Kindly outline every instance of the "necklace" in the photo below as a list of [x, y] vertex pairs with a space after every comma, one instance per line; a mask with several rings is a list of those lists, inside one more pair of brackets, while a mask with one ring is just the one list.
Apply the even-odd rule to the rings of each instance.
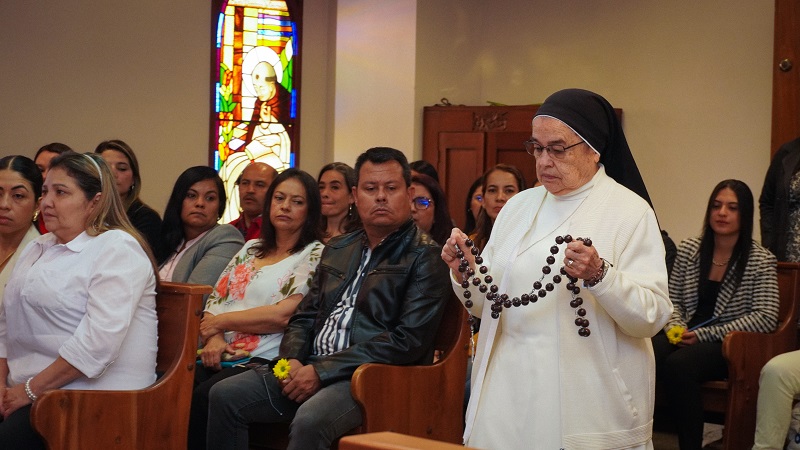
[[721, 267], [725, 266], [729, 263], [730, 259], [730, 258], [722, 262], [718, 262], [712, 258], [712, 264], [715, 266]]
[[[475, 264], [480, 265], [479, 271], [484, 277], [482, 281], [479, 276], [475, 276], [475, 271], [469, 265], [464, 253], [460, 248], [456, 247], [456, 257], [460, 258], [458, 271], [465, 274], [461, 287], [465, 289], [463, 295], [465, 299], [465, 306], [470, 309], [474, 304], [470, 298], [472, 294], [469, 289], [470, 281], [482, 293], [486, 294], [486, 299], [493, 302], [491, 306], [491, 317], [498, 320], [503, 308], [524, 306], [538, 301], [555, 289], [554, 284], [559, 284], [562, 280], [561, 275], [566, 276], [569, 282], [565, 286], [571, 294], [570, 306], [575, 309], [575, 325], [579, 327], [578, 334], [583, 337], [590, 336], [589, 320], [585, 318], [586, 310], [581, 307], [583, 299], [577, 296], [581, 290], [577, 285], [578, 279], [567, 274], [564, 267], [560, 267], [560, 274], [552, 275], [552, 283], [541, 284], [544, 278], [552, 272], [551, 265], [555, 263], [555, 256], [559, 251], [559, 245], [573, 241], [572, 235], [555, 237], [556, 244], [550, 248], [550, 254], [546, 259], [547, 265], [542, 267], [542, 276], [533, 283], [533, 289], [528, 293], [523, 294], [518, 297], [509, 298], [508, 294], [498, 294], [499, 288], [493, 282], [492, 276], [488, 274], [488, 268], [483, 265], [483, 258], [479, 255], [479, 251], [471, 239], [466, 239], [465, 244], [475, 258]], [[574, 238], [588, 246], [593, 245], [590, 238]], [[474, 319], [470, 312], [468, 320], [472, 326]]]
[[0, 268], [3, 268], [5, 265], [14, 254], [16, 250], [17, 249], [15, 249], [7, 255], [0, 265]]

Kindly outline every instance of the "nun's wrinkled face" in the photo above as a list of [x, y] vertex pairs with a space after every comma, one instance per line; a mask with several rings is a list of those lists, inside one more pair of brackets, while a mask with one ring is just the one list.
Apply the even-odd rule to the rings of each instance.
[[[532, 140], [536, 145], [547, 148], [536, 157], [536, 170], [538, 179], [551, 194], [558, 195], [563, 195], [571, 193], [589, 182], [599, 168], [599, 155], [564, 123], [554, 118], [543, 116], [538, 116], [533, 119], [532, 126]], [[571, 147], [559, 154], [551, 150], [549, 146]]]

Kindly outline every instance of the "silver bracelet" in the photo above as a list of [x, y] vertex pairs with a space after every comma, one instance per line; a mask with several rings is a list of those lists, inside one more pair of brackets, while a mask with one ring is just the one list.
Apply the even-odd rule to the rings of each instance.
[[32, 392], [30, 385], [31, 381], [33, 377], [29, 377], [25, 383], [25, 392], [28, 397], [31, 401], [31, 402], [35, 402], [37, 400], [37, 396]]

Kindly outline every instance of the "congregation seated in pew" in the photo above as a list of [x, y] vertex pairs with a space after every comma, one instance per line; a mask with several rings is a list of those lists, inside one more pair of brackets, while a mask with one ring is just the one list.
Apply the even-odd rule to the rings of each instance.
[[328, 448], [333, 440], [361, 424], [361, 412], [350, 392], [351, 376], [360, 365], [371, 362], [391, 364], [431, 364], [434, 340], [448, 295], [447, 268], [439, 258], [440, 247], [410, 221], [410, 170], [405, 156], [398, 150], [378, 147], [368, 150], [358, 158], [356, 165], [357, 181], [355, 200], [364, 230], [331, 239], [326, 247], [309, 291], [290, 320], [278, 353], [289, 365], [278, 365], [278, 374], [288, 373], [288, 377], [279, 380], [268, 367], [247, 371], [219, 382], [211, 389], [207, 440], [210, 449], [248, 448], [248, 423], [291, 423], [289, 449]]

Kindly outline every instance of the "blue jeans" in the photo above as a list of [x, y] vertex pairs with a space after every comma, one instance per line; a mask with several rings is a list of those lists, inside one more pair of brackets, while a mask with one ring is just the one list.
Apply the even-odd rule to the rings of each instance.
[[283, 396], [277, 379], [269, 373], [262, 376], [253, 369], [241, 374], [220, 381], [213, 386], [209, 395], [209, 410], [207, 444], [209, 449], [248, 449], [248, 423], [290, 423], [290, 441], [288, 449], [329, 449], [333, 441], [362, 423], [361, 411], [350, 393], [350, 380], [338, 382], [323, 388], [303, 403], [299, 404]]

